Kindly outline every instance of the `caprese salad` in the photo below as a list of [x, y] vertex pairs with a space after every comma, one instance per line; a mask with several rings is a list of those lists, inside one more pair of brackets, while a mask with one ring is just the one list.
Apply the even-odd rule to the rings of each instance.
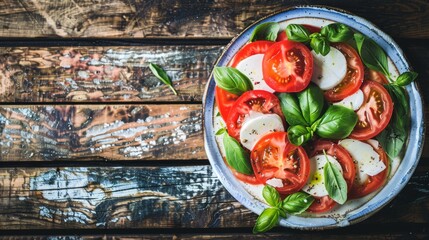
[[344, 204], [349, 199], [361, 198], [378, 190], [388, 181], [391, 160], [399, 156], [406, 142], [409, 125], [409, 104], [404, 86], [413, 81], [418, 75], [414, 72], [405, 72], [396, 77], [391, 74], [387, 54], [375, 42], [341, 23], [333, 23], [321, 27], [301, 24], [288, 24], [284, 30], [277, 22], [267, 22], [256, 26], [248, 42], [233, 57], [227, 66], [215, 67], [213, 74], [216, 83], [215, 96], [220, 118], [225, 125], [215, 134], [221, 136], [225, 162], [238, 179], [249, 184], [265, 184], [262, 195], [269, 206], [258, 218], [254, 231], [259, 232], [268, 230], [287, 214], [299, 214], [303, 212], [322, 213]]

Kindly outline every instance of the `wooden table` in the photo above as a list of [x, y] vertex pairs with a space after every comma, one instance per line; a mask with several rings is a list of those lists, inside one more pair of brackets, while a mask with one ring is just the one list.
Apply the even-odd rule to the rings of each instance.
[[[369, 219], [356, 225], [336, 230], [314, 232], [277, 228], [264, 235], [252, 235], [251, 230], [257, 216], [238, 203], [223, 187], [213, 172], [205, 154], [202, 132], [202, 94], [212, 67], [226, 44], [244, 28], [263, 16], [296, 4], [326, 4], [346, 9], [373, 22], [397, 41], [420, 76], [418, 80], [424, 96], [429, 93], [429, 2], [420, 0], [394, 1], [369, 0], [349, 1], [214, 1], [172, 0], [168, 1], [82, 0], [43, 1], [39, 0], [18, 1], [1, 0], [0, 5], [0, 186], [0, 233], [30, 238], [37, 236], [139, 237], [200, 239], [205, 238], [262, 238], [323, 239], [340, 236], [345, 239], [412, 239], [429, 237], [429, 148], [426, 147], [417, 169], [408, 185], [391, 203]], [[179, 95], [175, 95], [152, 75], [147, 67], [149, 62], [160, 64], [173, 79]]]

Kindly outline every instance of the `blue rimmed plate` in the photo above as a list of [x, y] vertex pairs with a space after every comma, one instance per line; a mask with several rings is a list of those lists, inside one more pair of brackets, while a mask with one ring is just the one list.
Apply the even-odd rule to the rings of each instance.
[[[420, 158], [424, 139], [424, 125], [422, 99], [415, 83], [406, 87], [410, 99], [411, 117], [411, 126], [407, 146], [400, 158], [396, 159], [387, 183], [381, 190], [362, 199], [348, 201], [345, 205], [324, 214], [310, 214], [299, 216], [290, 216], [280, 221], [280, 225], [300, 229], [322, 229], [346, 226], [365, 219], [379, 210], [396, 196], [407, 183], [415, 169]], [[395, 76], [411, 69], [402, 51], [390, 37], [367, 20], [341, 10], [319, 6], [298, 6], [287, 9], [264, 18], [254, 23], [231, 41], [217, 61], [216, 66], [225, 66], [243, 45], [247, 43], [253, 30], [258, 24], [266, 22], [279, 22], [283, 30], [289, 23], [303, 23], [321, 27], [333, 22], [343, 23], [372, 39], [385, 50], [389, 58], [389, 66], [392, 75]], [[223, 161], [220, 138], [214, 134], [221, 126], [220, 119], [217, 115], [217, 109], [215, 105], [215, 83], [212, 76], [209, 80], [203, 100], [204, 110], [204, 126], [205, 148], [211, 164], [223, 185], [237, 200], [253, 212], [260, 214], [266, 206], [260, 195], [261, 187], [254, 187], [243, 183], [236, 179]]]

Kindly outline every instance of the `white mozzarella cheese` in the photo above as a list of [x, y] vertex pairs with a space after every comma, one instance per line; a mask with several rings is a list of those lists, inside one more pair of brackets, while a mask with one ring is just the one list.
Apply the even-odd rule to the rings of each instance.
[[346, 75], [347, 69], [347, 62], [345, 56], [338, 50], [336, 48], [330, 47], [330, 52], [325, 56], [315, 53], [313, 49], [312, 53], [314, 61], [314, 68], [312, 77], [312, 81], [318, 85], [322, 90], [327, 90], [331, 89], [340, 83]]
[[274, 91], [272, 88], [267, 85], [263, 78], [262, 67], [262, 62], [264, 55], [265, 54], [255, 54], [240, 61], [236, 67], [236, 68], [250, 79], [252, 83], [255, 90], [264, 90], [273, 93]]
[[260, 138], [266, 134], [270, 132], [279, 131], [284, 131], [284, 128], [282, 120], [277, 114], [264, 114], [257, 112], [251, 111], [249, 115], [245, 118], [240, 131], [240, 141], [243, 146], [250, 150], [251, 150]]
[[344, 139], [339, 142], [339, 146], [340, 145], [346, 149], [350, 154], [354, 161], [356, 168], [356, 175], [357, 173], [356, 179], [361, 183], [365, 183], [369, 176], [374, 176], [386, 169], [386, 165], [382, 162], [379, 155], [370, 144], [358, 140], [350, 139]]
[[364, 95], [362, 91], [359, 89], [357, 92], [347, 97], [341, 101], [333, 104], [336, 105], [340, 105], [349, 108], [353, 109], [354, 111], [358, 110], [363, 103], [364, 99]]
[[313, 196], [318, 197], [322, 197], [328, 195], [328, 193], [325, 187], [324, 178], [324, 167], [328, 159], [330, 163], [334, 165], [339, 169], [342, 174], [343, 172], [342, 168], [337, 160], [333, 157], [329, 155], [320, 154], [310, 158], [310, 175], [309, 179], [307, 183], [302, 190], [307, 193]]
[[275, 178], [273, 178], [268, 180], [267, 179], [266, 184], [270, 185], [274, 187], [283, 187], [284, 185], [283, 186], [283, 181], [281, 179]]

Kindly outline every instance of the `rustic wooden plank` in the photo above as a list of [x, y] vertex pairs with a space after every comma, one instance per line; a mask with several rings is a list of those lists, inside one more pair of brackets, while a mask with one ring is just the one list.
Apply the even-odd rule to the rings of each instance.
[[109, 0], [104, 2], [85, 0], [77, 1], [73, 0], [53, 1], [32, 0], [26, 1], [20, 1], [4, 0], [0, 12], [0, 37], [45, 37], [49, 36], [68, 37], [113, 37], [144, 38], [159, 37], [190, 38], [195, 37], [218, 38], [231, 38], [256, 20], [262, 17], [290, 6], [302, 4], [322, 4], [335, 6], [352, 12], [366, 18], [380, 26], [387, 32], [395, 37], [418, 38], [429, 38], [429, 3], [425, 1], [411, 0], [404, 2], [392, 0], [385, 1], [363, 0], [353, 1], [319, 0], [271, 1], [242, 1], [193, 1], [165, 0], [153, 2], [142, 1]]
[[[5, 168], [0, 171], [0, 229], [84, 229], [107, 228], [111, 229], [126, 228], [249, 228], [253, 226], [256, 216], [237, 202], [232, 197], [221, 185], [210, 166], [190, 166], [188, 167], [117, 167], [113, 168], [101, 167], [43, 168]], [[429, 168], [419, 168], [403, 192], [381, 211], [366, 221], [356, 226], [356, 233], [369, 227], [377, 232], [377, 225], [397, 225], [403, 223], [421, 225], [428, 224], [429, 204]]]
[[[222, 49], [221, 46], [171, 46], [147, 45], [149, 46], [127, 47], [30, 47], [0, 48], [0, 102], [73, 102], [90, 101], [94, 102], [131, 101], [201, 101], [203, 92], [212, 67]], [[172, 91], [152, 74], [148, 67], [150, 62], [158, 64], [166, 70], [179, 94], [175, 96]]]
[[0, 161], [32, 161], [55, 160], [70, 160], [74, 161], [102, 159], [107, 160], [143, 160], [154, 159], [158, 160], [187, 159], [206, 159], [202, 138], [202, 114], [201, 105], [197, 104], [146, 105], [134, 104], [132, 105], [78, 105], [22, 106], [0, 106]]

